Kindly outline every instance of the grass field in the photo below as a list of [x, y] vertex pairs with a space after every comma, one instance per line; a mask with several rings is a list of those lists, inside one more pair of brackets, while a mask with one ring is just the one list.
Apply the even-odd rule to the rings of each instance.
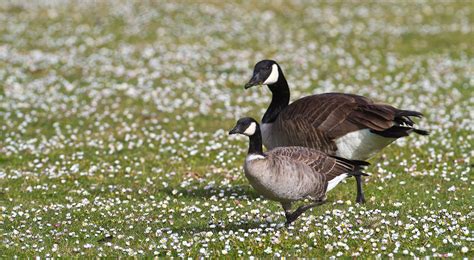
[[[388, 1], [379, 3], [342, 1], [315, 3], [311, 1], [171, 1], [6, 1], [0, 3], [0, 256], [153, 256], [347, 256], [435, 256], [474, 257], [473, 131], [474, 127], [474, 5], [469, 1]], [[310, 94], [336, 91], [360, 94], [401, 108], [421, 111], [427, 116], [419, 121], [419, 126], [430, 131], [430, 137], [414, 136], [398, 141], [370, 160], [369, 177], [365, 178], [366, 205], [355, 205], [355, 180], [349, 179], [328, 194], [328, 203], [309, 211], [289, 228], [282, 227], [285, 219], [278, 203], [265, 200], [252, 189], [243, 175], [242, 166], [247, 148], [247, 138], [226, 135], [239, 117], [250, 116], [260, 119], [270, 100], [270, 93], [266, 87], [243, 90], [255, 63], [264, 58], [276, 59], [284, 70], [292, 91], [292, 100]]]

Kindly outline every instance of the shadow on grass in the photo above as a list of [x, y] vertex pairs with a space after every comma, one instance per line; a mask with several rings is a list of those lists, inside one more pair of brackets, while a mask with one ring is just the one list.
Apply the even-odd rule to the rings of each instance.
[[160, 189], [160, 192], [175, 197], [182, 197], [180, 196], [191, 198], [209, 198], [214, 197], [218, 198], [233, 197], [230, 199], [245, 200], [252, 200], [260, 197], [254, 190], [241, 186], [233, 186], [231, 187], [226, 187], [218, 188], [220, 187], [198, 188], [190, 189], [171, 187]]
[[[243, 223], [235, 223], [217, 226], [213, 227], [207, 226], [200, 226], [194, 227], [190, 226], [186, 226], [175, 228], [170, 228], [168, 229], [179, 234], [192, 234], [204, 232], [212, 232], [214, 233], [222, 231], [229, 231], [231, 230], [235, 232], [240, 230], [245, 231], [252, 229], [259, 228], [263, 228], [263, 229], [267, 228], [278, 229], [278, 226], [271, 227], [270, 224], [272, 223], [264, 222], [247, 222]], [[275, 223], [278, 224], [278, 222]]]

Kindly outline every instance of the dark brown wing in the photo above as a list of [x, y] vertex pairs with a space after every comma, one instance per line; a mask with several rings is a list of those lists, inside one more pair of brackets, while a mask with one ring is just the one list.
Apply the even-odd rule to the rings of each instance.
[[291, 160], [298, 161], [307, 165], [313, 169], [319, 174], [322, 174], [326, 176], [326, 180], [329, 181], [339, 175], [346, 173], [351, 173], [359, 170], [360, 167], [357, 165], [365, 165], [369, 163], [357, 161], [354, 162], [329, 156], [324, 153], [314, 149], [303, 147], [289, 146], [291, 147], [279, 147], [267, 152], [267, 154], [276, 155], [282, 157], [287, 157]]
[[[328, 93], [324, 94], [308, 96], [295, 101], [282, 111], [277, 120], [283, 130], [295, 121], [307, 128], [311, 127], [318, 130], [317, 134], [322, 135], [322, 140], [326, 139], [332, 140], [351, 132], [363, 129], [370, 129], [377, 132], [382, 132], [398, 124], [413, 125], [413, 121], [408, 116], [422, 116], [417, 112], [397, 109], [389, 105], [375, 103], [369, 99], [358, 95], [338, 93]], [[322, 147], [312, 145], [309, 147]], [[311, 133], [305, 131], [305, 135]]]
[[274, 135], [279, 135], [278, 143], [274, 146], [300, 146], [313, 148], [332, 155], [337, 149], [336, 145], [326, 133], [316, 127], [301, 114], [296, 114], [290, 121], [278, 117], [275, 123], [276, 125], [276, 129]]

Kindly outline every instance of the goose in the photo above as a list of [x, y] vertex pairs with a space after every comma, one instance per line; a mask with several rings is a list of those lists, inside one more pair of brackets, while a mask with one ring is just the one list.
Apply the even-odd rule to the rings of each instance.
[[[376, 103], [368, 98], [354, 94], [336, 93], [317, 94], [301, 98], [290, 104], [290, 92], [287, 81], [279, 64], [272, 60], [262, 60], [255, 65], [250, 81], [245, 85], [245, 89], [258, 85], [267, 85], [272, 93], [272, 100], [261, 121], [262, 129], [263, 143], [267, 149], [284, 146], [303, 146], [317, 149], [328, 154], [352, 160], [367, 160], [397, 139], [407, 136], [412, 133], [423, 135], [428, 135], [427, 131], [414, 128], [412, 117], [423, 117], [419, 111], [402, 110], [386, 104]], [[361, 176], [355, 176], [357, 187], [356, 203], [365, 203], [365, 198], [362, 188]]]
[[[329, 156], [317, 150], [311, 148], [294, 146], [284, 147], [279, 147], [269, 151], [263, 152], [261, 131], [258, 123], [254, 118], [246, 117], [238, 120], [235, 127], [229, 133], [230, 135], [235, 134], [241, 134], [249, 137], [249, 144], [248, 153], [245, 160], [244, 169], [245, 175], [252, 187], [259, 193], [268, 199], [280, 202], [284, 210], [286, 219], [286, 225], [288, 225], [298, 218], [302, 213], [311, 208], [323, 204], [326, 200], [326, 193], [331, 190], [341, 181], [346, 177], [364, 175], [360, 169], [369, 163], [362, 161], [355, 161]], [[308, 199], [312, 202], [298, 207], [295, 211], [291, 212], [292, 202]]]

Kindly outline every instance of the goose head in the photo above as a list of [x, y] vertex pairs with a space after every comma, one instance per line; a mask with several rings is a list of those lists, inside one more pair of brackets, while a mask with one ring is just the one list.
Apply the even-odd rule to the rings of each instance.
[[280, 74], [280, 70], [281, 72], [279, 65], [275, 61], [271, 60], [262, 60], [255, 65], [252, 77], [249, 81], [245, 86], [245, 90], [253, 86], [260, 85], [270, 85], [275, 83], [279, 80]]
[[236, 134], [240, 134], [245, 135], [250, 137], [256, 134], [259, 130], [259, 126], [258, 122], [254, 119], [249, 117], [245, 117], [238, 120], [235, 126], [232, 130], [229, 131], [229, 135]]

